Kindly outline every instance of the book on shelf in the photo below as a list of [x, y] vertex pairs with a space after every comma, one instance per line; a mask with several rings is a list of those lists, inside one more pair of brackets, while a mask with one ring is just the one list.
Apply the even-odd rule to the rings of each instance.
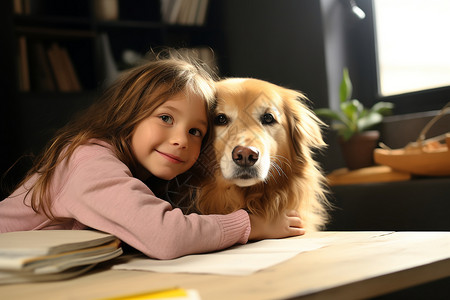
[[162, 20], [169, 24], [174, 24], [194, 26], [195, 25], [200, 26], [204, 25], [206, 18], [207, 9], [209, 0], [161, 0], [161, 10]]
[[31, 89], [39, 91], [56, 91], [56, 86], [55, 79], [52, 72], [49, 61], [47, 57], [46, 51], [42, 42], [41, 41], [37, 41], [30, 44], [30, 71]]
[[15, 14], [22, 15], [29, 15], [36, 11], [37, 7], [39, 7], [40, 3], [40, 1], [30, 0], [12, 0], [13, 2], [13, 10]]
[[19, 90], [22, 91], [29, 91], [30, 89], [30, 85], [29, 64], [28, 55], [27, 42], [27, 38], [24, 36], [20, 36], [18, 39], [18, 47], [19, 51], [18, 56], [18, 60]]
[[94, 3], [94, 11], [95, 17], [99, 20], [109, 21], [113, 20], [117, 20], [119, 17], [119, 1], [117, 0], [95, 0]]
[[67, 49], [60, 46], [56, 43], [54, 43], [47, 49], [47, 53], [57, 86], [59, 91], [66, 92], [72, 92], [82, 90], [81, 85], [76, 74], [74, 66], [67, 51]]
[[195, 25], [196, 23], [197, 12], [199, 7], [199, 0], [190, 0], [190, 6], [188, 7], [188, 11], [185, 23], [183, 24], [191, 25]]
[[199, 0], [198, 8], [196, 16], [196, 25], [201, 26], [205, 24], [207, 11], [208, 4], [209, 0]]
[[181, 4], [181, 5], [178, 17], [177, 18], [176, 23], [182, 25], [187, 25], [191, 24], [189, 22], [190, 20], [188, 19], [189, 17], [190, 8], [192, 5], [193, 0], [183, 0]]
[[81, 91], [81, 85], [78, 79], [78, 77], [76, 73], [75, 68], [70, 57], [68, 52], [66, 48], [59, 48], [60, 54], [62, 58], [62, 63], [63, 65], [69, 80], [72, 92], [73, 91]]
[[15, 14], [22, 14], [24, 10], [23, 7], [23, 5], [22, 0], [13, 0], [13, 10]]
[[116, 257], [122, 254], [122, 250], [120, 246], [120, 240], [114, 236], [106, 233], [92, 230], [42, 230], [38, 231], [25, 231], [4, 233], [0, 234], [0, 284], [36, 281], [63, 279], [76, 276], [90, 269], [96, 264]]
[[54, 42], [47, 50], [47, 52], [50, 63], [55, 79], [57, 86], [59, 91], [66, 92], [70, 92], [71, 88], [69, 79], [63, 67], [63, 59], [59, 50], [59, 46]]

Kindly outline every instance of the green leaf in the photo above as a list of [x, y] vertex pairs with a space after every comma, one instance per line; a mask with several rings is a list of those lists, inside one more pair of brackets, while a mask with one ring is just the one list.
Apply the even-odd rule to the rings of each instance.
[[347, 101], [348, 101], [351, 99], [352, 91], [352, 83], [350, 79], [348, 69], [346, 68], [344, 68], [343, 73], [343, 77], [340, 86], [340, 101], [341, 103]]
[[357, 112], [357, 109], [355, 105], [354, 105], [350, 102], [342, 102], [340, 105], [340, 109], [349, 120], [354, 120]]
[[346, 141], [352, 137], [355, 133], [355, 132], [346, 126], [341, 126], [343, 127], [337, 128], [338, 134], [340, 136]]
[[388, 115], [392, 113], [392, 110], [394, 106], [393, 103], [389, 102], [377, 102], [371, 109], [371, 111], [376, 112], [382, 115]]
[[335, 111], [328, 108], [318, 108], [320, 109], [315, 109], [314, 112], [317, 116], [334, 119], [337, 117], [338, 113]]
[[343, 118], [342, 113], [338, 112], [339, 111], [334, 111], [330, 109], [326, 108], [320, 108], [322, 109], [318, 109], [314, 110], [317, 116], [326, 118], [334, 120], [342, 121]]
[[341, 103], [340, 106], [341, 109], [344, 114], [351, 123], [355, 124], [355, 123], [364, 109], [363, 105], [358, 101], [358, 100], [354, 99], [353, 100]]
[[358, 132], [360, 132], [364, 131], [373, 126], [382, 122], [383, 117], [380, 113], [372, 111], [370, 111], [367, 115], [359, 119], [357, 123]]

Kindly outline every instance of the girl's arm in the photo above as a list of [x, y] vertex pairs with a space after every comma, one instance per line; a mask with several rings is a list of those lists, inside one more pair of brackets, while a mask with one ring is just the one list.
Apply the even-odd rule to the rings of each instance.
[[60, 190], [53, 200], [53, 209], [55, 216], [75, 219], [86, 226], [110, 233], [151, 257], [162, 259], [169, 259], [188, 254], [206, 252], [222, 249], [237, 243], [246, 243], [250, 232], [250, 222], [248, 214], [242, 210], [226, 215], [184, 215], [180, 209], [173, 209], [169, 203], [156, 197], [144, 183], [132, 176], [129, 170], [123, 163], [119, 161], [109, 149], [98, 145], [89, 144], [80, 147], [74, 154], [69, 163], [60, 165], [55, 176], [60, 183]]

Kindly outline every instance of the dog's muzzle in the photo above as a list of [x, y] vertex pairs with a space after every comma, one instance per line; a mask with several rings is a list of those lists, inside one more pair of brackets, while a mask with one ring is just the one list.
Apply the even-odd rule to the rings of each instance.
[[259, 179], [259, 173], [255, 165], [259, 158], [259, 150], [254, 147], [236, 146], [232, 151], [232, 159], [235, 165], [233, 176], [235, 183], [239, 186], [249, 186], [255, 184]]
[[220, 163], [220, 167], [223, 177], [238, 186], [243, 187], [251, 186], [264, 181], [269, 171], [270, 165], [270, 160], [269, 156], [265, 156], [261, 150], [255, 147], [238, 145], [234, 147], [230, 154], [222, 157]]
[[237, 146], [233, 149], [232, 154], [232, 158], [235, 164], [239, 166], [244, 168], [253, 166], [258, 160], [259, 158], [259, 153], [258, 149], [254, 147]]

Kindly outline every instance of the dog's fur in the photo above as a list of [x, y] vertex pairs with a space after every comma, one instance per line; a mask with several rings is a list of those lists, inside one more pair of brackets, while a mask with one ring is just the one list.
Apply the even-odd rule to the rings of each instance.
[[324, 147], [320, 129], [321, 122], [304, 104], [306, 97], [299, 92], [281, 87], [262, 80], [246, 78], [231, 78], [217, 82], [217, 106], [215, 112], [215, 137], [214, 142], [215, 164], [212, 171], [214, 175], [204, 183], [197, 194], [197, 209], [203, 213], [229, 213], [241, 208], [247, 209], [251, 213], [269, 218], [273, 218], [288, 209], [298, 209], [306, 230], [318, 230], [323, 228], [327, 216], [326, 209], [327, 203], [323, 187], [324, 178], [312, 156], [313, 149]]

